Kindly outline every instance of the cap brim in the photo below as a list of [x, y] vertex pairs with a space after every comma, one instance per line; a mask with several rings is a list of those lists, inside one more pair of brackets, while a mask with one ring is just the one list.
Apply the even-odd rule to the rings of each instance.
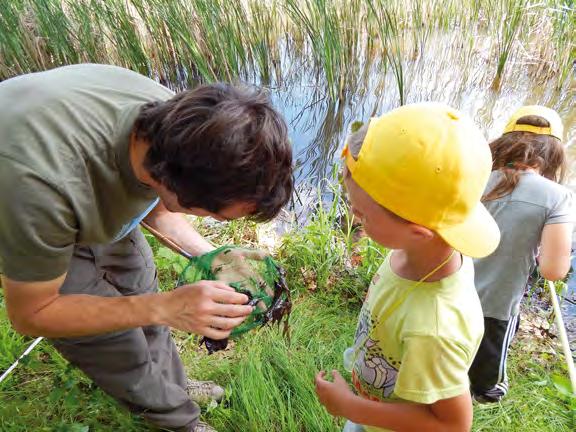
[[438, 229], [437, 232], [449, 245], [463, 254], [475, 258], [481, 258], [490, 255], [498, 246], [500, 239], [500, 231], [495, 221], [487, 210], [483, 204], [479, 203], [471, 215], [463, 223], [449, 227]]

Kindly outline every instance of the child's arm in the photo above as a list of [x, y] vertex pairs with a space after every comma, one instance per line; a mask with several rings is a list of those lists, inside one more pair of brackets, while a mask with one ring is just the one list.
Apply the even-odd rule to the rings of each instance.
[[573, 227], [571, 223], [559, 223], [545, 225], [542, 233], [540, 254], [539, 255], [539, 269], [542, 276], [548, 280], [555, 281], [564, 278], [570, 269], [571, 247], [572, 233]]
[[332, 415], [344, 417], [356, 423], [389, 429], [397, 432], [422, 431], [432, 432], [436, 431], [449, 432], [458, 432], [469, 431], [472, 423], [472, 408], [470, 396], [468, 392], [458, 396], [438, 401], [429, 405], [405, 402], [392, 403], [372, 401], [356, 395], [352, 392], [346, 382], [337, 371], [333, 371], [334, 383], [324, 380], [324, 372], [320, 372], [316, 377], [316, 391], [321, 402]]

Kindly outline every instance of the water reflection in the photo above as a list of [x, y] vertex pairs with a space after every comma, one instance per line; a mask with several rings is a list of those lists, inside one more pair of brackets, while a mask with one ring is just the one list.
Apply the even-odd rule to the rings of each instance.
[[[536, 77], [519, 54], [512, 57], [499, 90], [494, 90], [491, 85], [494, 77], [494, 60], [490, 55], [492, 40], [487, 36], [476, 34], [472, 43], [457, 42], [455, 36], [433, 35], [428, 37], [426, 49], [417, 51], [415, 56], [408, 56], [403, 62], [407, 103], [423, 101], [436, 101], [448, 103], [473, 117], [489, 139], [493, 139], [500, 135], [508, 117], [517, 107], [526, 104], [542, 104], [558, 110], [564, 122], [568, 147], [576, 137], [576, 90], [575, 69], [560, 89], [554, 76], [545, 81]], [[357, 120], [366, 121], [372, 116], [385, 112], [400, 105], [394, 72], [381, 61], [372, 61], [367, 68], [368, 72], [357, 89], [347, 92], [339, 100], [331, 100], [328, 96], [328, 91], [319, 80], [318, 71], [307, 71], [304, 63], [299, 63], [294, 75], [284, 74], [285, 81], [283, 85], [271, 89], [273, 99], [288, 121], [296, 156], [297, 180], [299, 184], [316, 185], [330, 174], [332, 165], [339, 158], [338, 150], [342, 145], [352, 122]], [[576, 174], [576, 150], [570, 148], [571, 172]], [[573, 174], [568, 183], [576, 187], [576, 179]]]

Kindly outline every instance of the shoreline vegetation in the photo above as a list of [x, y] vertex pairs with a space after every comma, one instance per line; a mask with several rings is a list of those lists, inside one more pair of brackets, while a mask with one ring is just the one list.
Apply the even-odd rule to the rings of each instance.
[[557, 90], [573, 80], [576, 35], [576, 8], [569, 0], [478, 0], [419, 1], [383, 0], [240, 0], [231, 8], [227, 0], [106, 0], [12, 0], [4, 4], [0, 20], [0, 79], [74, 63], [88, 62], [117, 64], [155, 78], [161, 82], [176, 87], [217, 80], [243, 80], [276, 87], [288, 85], [304, 68], [310, 71], [310, 77], [333, 101], [372, 86], [383, 87], [383, 82], [372, 83], [374, 75], [384, 76], [391, 71], [400, 105], [405, 102], [410, 71], [407, 64], [418, 59], [430, 61], [446, 53], [433, 50], [437, 44], [458, 52], [463, 63], [480, 60], [488, 70], [492, 88], [497, 90], [510, 74], [510, 65], [524, 69], [534, 82], [553, 81]]

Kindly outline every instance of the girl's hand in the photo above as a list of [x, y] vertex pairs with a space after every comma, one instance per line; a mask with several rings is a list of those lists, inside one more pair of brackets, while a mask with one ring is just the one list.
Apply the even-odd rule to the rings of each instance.
[[338, 371], [332, 370], [333, 382], [327, 381], [325, 378], [325, 372], [321, 371], [316, 375], [315, 380], [316, 392], [320, 402], [327, 410], [331, 415], [348, 418], [347, 412], [350, 405], [349, 401], [355, 397], [347, 383], [339, 373]]

